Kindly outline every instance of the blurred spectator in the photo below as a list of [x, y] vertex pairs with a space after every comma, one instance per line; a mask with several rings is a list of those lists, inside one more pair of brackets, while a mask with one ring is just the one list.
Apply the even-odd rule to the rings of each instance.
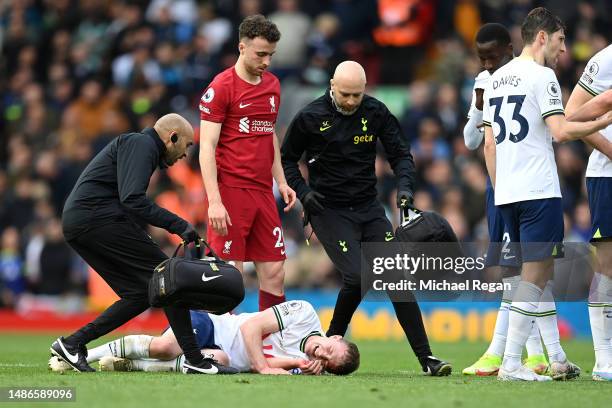
[[429, 41], [434, 23], [435, 15], [435, 7], [433, 2], [426, 0], [378, 0], [378, 15], [380, 22], [379, 26], [374, 30], [374, 40], [381, 48], [381, 70], [380, 79], [382, 83], [405, 84], [410, 83], [413, 79], [413, 72], [416, 65], [424, 53], [424, 46]]
[[73, 279], [72, 268], [73, 263], [72, 258], [72, 252], [68, 245], [64, 242], [61, 221], [56, 218], [52, 218], [45, 223], [43, 238], [38, 261], [38, 274], [32, 274], [28, 276], [36, 289], [36, 294], [55, 296], [65, 294], [69, 292], [73, 289], [72, 284]]
[[309, 16], [299, 10], [299, 0], [276, 0], [278, 10], [268, 17], [275, 23], [282, 34], [279, 42], [278, 42], [272, 64], [272, 72], [281, 80], [291, 77], [297, 77], [306, 60], [307, 43], [303, 40], [309, 35], [311, 23]]
[[[104, 89], [102, 84], [99, 80], [93, 79], [89, 79], [82, 85], [79, 96], [74, 102], [70, 104], [65, 112], [64, 120], [69, 122], [72, 129], [77, 132], [78, 136], [84, 138], [89, 141], [95, 140], [102, 132], [104, 128], [104, 121], [108, 113], [117, 110], [115, 102], [104, 93]], [[121, 116], [116, 116], [115, 120], [122, 120]], [[127, 125], [124, 120], [123, 129], [127, 129]]]
[[330, 13], [323, 13], [314, 20], [313, 26], [306, 42], [308, 49], [308, 63], [303, 72], [302, 77], [306, 84], [322, 86], [327, 86], [329, 80], [335, 67], [341, 58], [338, 51], [339, 45], [337, 36], [339, 31], [340, 25], [338, 18]]
[[1, 236], [0, 259], [0, 305], [12, 307], [16, 305], [19, 297], [26, 289], [25, 280], [23, 276], [23, 260], [20, 254], [20, 249], [19, 245], [20, 237], [18, 230], [12, 227], [4, 230]]

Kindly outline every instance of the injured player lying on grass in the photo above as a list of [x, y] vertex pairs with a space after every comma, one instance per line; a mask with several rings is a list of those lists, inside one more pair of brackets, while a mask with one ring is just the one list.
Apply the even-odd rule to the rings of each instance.
[[[264, 374], [288, 374], [292, 373], [317, 374], [324, 372], [340, 375], [350, 374], [358, 368], [360, 355], [357, 346], [339, 336], [324, 337], [320, 321], [312, 305], [305, 301], [288, 301], [258, 313], [226, 314], [218, 316], [199, 311], [191, 311], [192, 325], [200, 348], [207, 358], [212, 358], [241, 372], [252, 372]], [[99, 361], [101, 371], [173, 371], [182, 372], [184, 357], [172, 330], [168, 328], [161, 336], [129, 335], [88, 350], [87, 363]], [[48, 366], [54, 371], [70, 370], [69, 366], [52, 356]]]

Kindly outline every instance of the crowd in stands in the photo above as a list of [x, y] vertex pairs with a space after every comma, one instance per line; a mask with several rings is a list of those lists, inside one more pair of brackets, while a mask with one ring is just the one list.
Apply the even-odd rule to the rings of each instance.
[[[557, 70], [565, 103], [589, 58], [610, 43], [612, 8], [606, 0], [578, 1], [489, 0], [213, 0], [12, 0], [0, 2], [0, 224], [0, 307], [21, 308], [33, 299], [78, 299], [61, 304], [68, 308], [83, 308], [82, 297], [88, 293], [88, 267], [69, 248], [62, 237], [61, 214], [64, 200], [87, 163], [109, 140], [122, 133], [152, 126], [156, 119], [167, 112], [180, 112], [197, 127], [199, 119], [197, 108], [201, 92], [217, 73], [234, 64], [237, 57], [237, 26], [245, 16], [261, 12], [275, 22], [283, 34], [270, 70], [280, 78], [283, 87], [324, 90], [337, 63], [348, 58], [358, 61], [366, 68], [369, 89], [397, 86], [405, 95], [406, 107], [398, 115], [406, 140], [411, 143], [417, 170], [416, 206], [438, 211], [448, 219], [461, 241], [486, 241], [485, 200], [486, 173], [482, 150], [470, 151], [464, 147], [462, 131], [472, 94], [473, 80], [481, 69], [474, 51], [474, 35], [483, 22], [500, 22], [510, 29], [516, 55], [521, 50], [520, 22], [532, 7], [545, 5], [567, 23], [567, 51], [561, 58]], [[195, 223], [201, 235], [205, 235], [207, 204], [200, 174], [196, 144], [186, 161], [154, 176], [149, 193], [161, 205]], [[339, 276], [314, 236], [306, 246], [300, 207], [287, 214], [281, 212], [287, 248], [287, 286], [310, 288], [335, 287]], [[555, 146], [566, 219], [566, 241], [587, 241], [591, 223], [585, 198], [584, 173], [590, 149], [583, 142]], [[397, 222], [394, 177], [382, 154], [376, 165], [380, 196], [391, 219]], [[154, 228], [150, 233], [170, 253], [179, 239]], [[281, 140], [291, 116], [286, 107], [276, 129]], [[297, 109], [290, 92], [282, 95], [282, 103]], [[254, 275], [249, 273], [248, 284], [254, 285]]]

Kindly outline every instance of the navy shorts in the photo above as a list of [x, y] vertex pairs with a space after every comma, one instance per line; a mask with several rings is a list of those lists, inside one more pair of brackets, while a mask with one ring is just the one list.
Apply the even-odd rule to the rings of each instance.
[[612, 177], [587, 177], [586, 182], [589, 204], [591, 215], [591, 222], [592, 226], [591, 235], [591, 242], [601, 241], [612, 237]]
[[[201, 311], [191, 310], [190, 315], [192, 326], [196, 339], [197, 344], [200, 349], [218, 349], [221, 348], [214, 343], [214, 325], [207, 312]], [[167, 326], [162, 333], [162, 334], [169, 330], [171, 326]]]
[[201, 349], [219, 348], [215, 345], [214, 334], [214, 325], [207, 312], [191, 310], [190, 312], [192, 325], [198, 346]]
[[516, 255], [512, 245], [510, 245], [510, 237], [505, 225], [501, 212], [498, 207], [494, 205], [494, 191], [487, 176], [486, 203], [486, 211], [489, 239], [490, 243], [487, 250], [485, 264], [486, 267], [495, 266], [516, 267], [520, 267], [520, 260]]
[[541, 261], [551, 257], [558, 258], [563, 257], [563, 250], [564, 226], [562, 204], [561, 198], [546, 198], [512, 203], [498, 206], [501, 212], [512, 243], [520, 243], [520, 247], [513, 245], [517, 252], [516, 256], [521, 256], [522, 262]]

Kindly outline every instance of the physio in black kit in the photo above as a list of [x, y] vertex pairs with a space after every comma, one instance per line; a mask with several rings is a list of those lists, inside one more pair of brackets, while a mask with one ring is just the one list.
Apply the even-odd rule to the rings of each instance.
[[[140, 314], [150, 307], [148, 299], [148, 283], [156, 266], [167, 258], [160, 248], [140, 225], [148, 224], [162, 228], [181, 237], [185, 243], [197, 241], [199, 237], [193, 226], [183, 219], [157, 205], [145, 195], [151, 176], [156, 169], [171, 166], [186, 155], [186, 151], [193, 143], [194, 135], [193, 128], [186, 119], [177, 114], [171, 113], [160, 118], [153, 127], [145, 129], [140, 133], [122, 134], [109, 143], [88, 165], [77, 181], [65, 204], [62, 217], [64, 236], [72, 248], [104, 279], [120, 298], [97, 318], [66, 338], [60, 337], [51, 346], [51, 353], [67, 363], [79, 372], [95, 371], [86, 362], [87, 343], [112, 331]], [[187, 373], [203, 373], [207, 374], [232, 373], [236, 371], [203, 356], [199, 349], [192, 329], [189, 310], [176, 307], [165, 307], [164, 311], [188, 362], [184, 365]]]
[[[352, 61], [344, 61], [337, 66], [329, 89], [299, 112], [290, 124], [281, 149], [282, 163], [288, 183], [295, 190], [314, 231], [331, 259], [342, 275], [342, 284], [327, 335], [344, 335], [355, 311], [362, 299], [361, 280], [361, 242], [388, 242], [394, 239], [392, 225], [386, 217], [384, 209], [377, 197], [375, 167], [377, 140], [381, 142], [398, 181], [397, 206], [412, 206], [415, 173], [414, 164], [408, 144], [403, 141], [398, 121], [383, 103], [365, 94], [366, 76], [362, 66]], [[415, 302], [392, 302], [396, 315], [425, 373], [435, 376], [449, 375], [452, 369], [450, 364], [433, 357], [423, 323], [419, 305]], [[299, 172], [298, 163], [304, 153], [309, 173], [309, 185]]]

